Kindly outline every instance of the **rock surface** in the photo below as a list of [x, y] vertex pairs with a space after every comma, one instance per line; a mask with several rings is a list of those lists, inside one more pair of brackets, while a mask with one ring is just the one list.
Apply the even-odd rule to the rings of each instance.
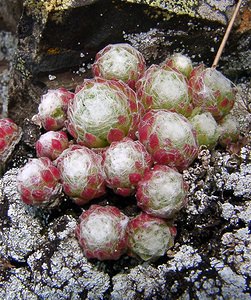
[[17, 25], [21, 16], [23, 0], [1, 0], [0, 5], [0, 30], [3, 30], [11, 32], [16, 32]]
[[[171, 52], [183, 52], [190, 56], [197, 63], [202, 61], [208, 65], [212, 64], [216, 52], [223, 36], [226, 24], [234, 8], [234, 1], [177, 1], [118, 1], [107, 0], [99, 1], [68, 0], [56, 1], [24, 1], [23, 13], [18, 26], [18, 47], [10, 82], [9, 115], [21, 123], [25, 115], [30, 117], [36, 108], [42, 93], [49, 88], [61, 86], [72, 89], [86, 77], [91, 77], [89, 69], [96, 53], [109, 43], [128, 42], [143, 53], [149, 64], [154, 62], [158, 63], [164, 60]], [[231, 75], [233, 78], [250, 75], [250, 20], [250, 14], [247, 1], [243, 1], [240, 17], [237, 21], [221, 61], [220, 67], [226, 75]]]
[[[240, 17], [237, 22], [221, 61], [220, 68], [235, 79], [239, 90], [239, 96], [233, 112], [240, 122], [242, 136], [250, 140], [226, 151], [218, 147], [213, 152], [202, 148], [197, 160], [183, 175], [190, 187], [187, 206], [178, 214], [175, 221], [178, 232], [174, 246], [164, 257], [153, 263], [146, 263], [124, 256], [116, 262], [87, 261], [74, 235], [74, 230], [82, 210], [66, 198], [58, 209], [47, 211], [27, 206], [22, 203], [16, 189], [16, 178], [18, 170], [30, 158], [35, 156], [34, 143], [40, 131], [26, 119], [35, 113], [41, 94], [49, 88], [64, 86], [72, 89], [86, 77], [91, 76], [89, 68], [95, 53], [108, 43], [125, 41], [130, 43], [143, 53], [148, 63], [159, 62], [167, 55], [176, 51], [182, 51], [190, 56], [197, 63], [202, 61], [210, 65], [221, 40], [225, 26], [233, 10], [234, 1], [97, 1], [72, 0], [52, 1], [38, 1], [26, 0], [18, 31], [17, 55], [13, 58], [16, 42], [11, 25], [0, 27], [10, 31], [1, 32], [0, 37], [8, 51], [0, 51], [1, 82], [6, 82], [0, 89], [2, 107], [6, 115], [8, 103], [9, 115], [23, 125], [24, 135], [7, 167], [7, 171], [0, 180], [0, 294], [3, 299], [133, 299], [250, 299], [251, 291], [251, 222], [251, 197], [250, 90], [248, 78], [250, 74], [250, 29], [248, 1], [243, 1]], [[125, 214], [134, 214], [135, 199], [130, 199], [130, 209], [123, 207]], [[113, 203], [111, 199], [104, 197], [102, 204]], [[7, 85], [11, 76], [9, 104]], [[9, 74], [10, 60], [14, 65]]]
[[[179, 215], [176, 221], [178, 232], [174, 247], [160, 260], [151, 264], [132, 261], [125, 256], [117, 262], [109, 262], [87, 261], [74, 235], [74, 231], [79, 213], [70, 203], [65, 204], [56, 211], [45, 211], [29, 207], [22, 203], [16, 189], [16, 180], [17, 168], [10, 169], [0, 181], [1, 189], [0, 202], [1, 220], [0, 227], [1, 231], [0, 248], [1, 257], [0, 266], [1, 285], [0, 291], [5, 299], [13, 299], [14, 295], [20, 299], [39, 299], [43, 298], [58, 299], [123, 299], [136, 299], [140, 296], [144, 299], [184, 299], [188, 297], [206, 299], [250, 299], [251, 244], [250, 227], [251, 206], [250, 199], [251, 167], [250, 146], [244, 146], [240, 153], [241, 164], [230, 174], [226, 167], [230, 157], [229, 153], [218, 150], [213, 155], [207, 150], [202, 150], [196, 163], [184, 173], [184, 178], [190, 185], [188, 205]], [[238, 190], [236, 186], [247, 187]], [[245, 177], [242, 176], [245, 168]], [[232, 184], [233, 175], [235, 179]]]

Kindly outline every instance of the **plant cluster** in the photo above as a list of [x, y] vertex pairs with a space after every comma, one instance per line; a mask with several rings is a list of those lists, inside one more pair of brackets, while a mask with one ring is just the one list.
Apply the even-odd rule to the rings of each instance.
[[[142, 211], [137, 217], [129, 218], [116, 207], [95, 205], [83, 212], [76, 230], [76, 235], [87, 258], [96, 258], [100, 260], [117, 259], [124, 253], [138, 257], [144, 260], [151, 260], [162, 256], [173, 243], [176, 230], [172, 225], [175, 216], [185, 204], [187, 188], [183, 180], [181, 172], [190, 166], [196, 158], [200, 144], [211, 148], [215, 146], [222, 133], [222, 144], [231, 142], [232, 132], [226, 133], [228, 126], [224, 126], [224, 122], [229, 122], [227, 116], [233, 106], [236, 91], [232, 83], [219, 72], [201, 65], [194, 68], [190, 59], [181, 54], [175, 54], [167, 59], [160, 65], [153, 65], [147, 68], [142, 54], [128, 44], [108, 45], [97, 54], [93, 67], [94, 78], [85, 80], [73, 93], [63, 89], [50, 90], [42, 97], [35, 120], [48, 132], [41, 135], [36, 144], [37, 158], [30, 161], [20, 171], [18, 177], [18, 189], [25, 203], [47, 207], [54, 206], [58, 200], [55, 195], [61, 188], [76, 204], [83, 205], [105, 194], [108, 189], [123, 197], [134, 195], [138, 206]], [[235, 131], [232, 139], [236, 138]]]

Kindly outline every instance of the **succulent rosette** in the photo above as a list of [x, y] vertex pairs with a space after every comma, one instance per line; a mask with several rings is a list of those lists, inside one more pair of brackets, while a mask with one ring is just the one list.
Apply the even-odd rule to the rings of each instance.
[[231, 115], [227, 115], [221, 120], [220, 121], [218, 125], [219, 143], [222, 147], [225, 147], [230, 146], [231, 143], [233, 143], [237, 142], [240, 136], [240, 128], [238, 120], [233, 116]]
[[71, 92], [64, 88], [60, 88], [58, 89], [50, 90], [42, 96], [41, 101], [38, 108], [38, 114], [33, 117], [33, 121], [38, 125], [42, 125], [45, 130], [50, 131], [58, 130], [63, 128], [67, 115], [67, 110], [69, 101], [74, 97], [74, 93]]
[[137, 216], [129, 221], [127, 228], [128, 238], [128, 253], [129, 255], [138, 257], [145, 261], [151, 260], [155, 260], [164, 255], [169, 248], [174, 245], [174, 238], [176, 234], [176, 228], [167, 224], [164, 219], [152, 216], [143, 212]]
[[162, 218], [171, 218], [185, 205], [186, 201], [187, 187], [183, 180], [183, 178], [181, 174], [175, 170], [167, 166], [161, 165], [155, 165], [153, 169], [147, 172], [142, 180], [138, 184], [136, 196], [137, 200], [137, 205], [145, 212], [151, 215]]
[[190, 121], [194, 127], [197, 133], [197, 139], [199, 146], [205, 145], [206, 146], [210, 149], [214, 148], [216, 145], [218, 141], [219, 135], [218, 129], [218, 125], [211, 113], [207, 112], [193, 116], [190, 120]]
[[190, 58], [185, 55], [181, 53], [174, 53], [174, 54], [167, 58], [162, 64], [175, 69], [182, 73], [182, 74], [188, 78], [189, 78], [191, 71], [192, 73], [193, 67], [192, 62]]
[[227, 115], [233, 107], [235, 101], [236, 95], [236, 89], [231, 81], [225, 77], [222, 73], [213, 68], [207, 68], [203, 65], [199, 65], [198, 67], [194, 68], [190, 76], [189, 84], [189, 88], [193, 103], [195, 107], [200, 107], [203, 112], [210, 112], [217, 121]]
[[11, 154], [14, 148], [20, 140], [22, 136], [22, 129], [16, 125], [14, 121], [8, 118], [2, 118], [4, 119], [0, 119], [0, 174], [3, 167], [2, 164], [4, 164]]
[[140, 52], [130, 45], [125, 43], [120, 43], [118, 44], [112, 44], [108, 45], [96, 54], [95, 60], [92, 66], [92, 69], [94, 76], [102, 77], [106, 79], [121, 80], [126, 83], [132, 88], [135, 89], [135, 83], [143, 74], [145, 70], [146, 66], [145, 60], [143, 56]]
[[198, 151], [198, 147], [196, 137], [196, 133], [190, 122], [183, 116], [174, 112], [171, 112], [167, 110], [149, 110], [143, 117], [139, 125], [138, 130], [139, 139], [142, 144], [144, 144], [147, 150], [152, 156], [156, 163], [166, 165], [177, 168], [180, 172], [185, 169], [193, 162], [197, 155]]
[[58, 169], [52, 163], [49, 158], [44, 157], [36, 159], [37, 158], [32, 159], [23, 167], [19, 171], [17, 178], [17, 188], [24, 203], [31, 205], [44, 207], [51, 208], [57, 206], [60, 202], [60, 198], [62, 187], [59, 182], [60, 176]]
[[48, 131], [40, 136], [35, 145], [37, 157], [47, 157], [51, 159], [51, 160], [55, 160], [63, 151], [69, 147], [69, 141], [66, 133], [62, 131]]
[[177, 71], [167, 66], [151, 65], [144, 74], [144, 76], [136, 83], [136, 87], [137, 95], [139, 99], [143, 104], [146, 109], [166, 109], [180, 113], [186, 116], [190, 116], [193, 109], [188, 89], [187, 80], [184, 75]]
[[152, 165], [152, 159], [150, 154], [148, 153], [143, 144], [138, 141], [134, 141], [128, 138], [126, 138], [121, 141], [117, 142], [113, 142], [108, 149], [104, 153], [103, 165], [106, 176], [106, 180], [107, 186], [113, 189], [115, 193], [124, 196], [128, 196], [134, 193], [137, 185], [144, 175], [144, 173], [150, 169]]
[[83, 249], [85, 256], [90, 259], [95, 258], [101, 260], [116, 260], [120, 258], [120, 256], [126, 252], [127, 240], [126, 228], [129, 220], [129, 218], [125, 215], [117, 208], [113, 206], [105, 206], [93, 205], [86, 211], [84, 211], [80, 217], [80, 221], [78, 226], [76, 228], [76, 235], [80, 244]]
[[115, 141], [121, 140], [127, 136], [135, 139], [135, 133], [140, 119], [141, 107], [137, 99], [134, 91], [121, 81], [107, 80], [100, 78], [96, 78], [94, 79], [86, 79], [82, 85], [77, 88], [77, 92], [73, 100], [70, 102], [68, 112], [68, 121], [67, 128], [71, 135], [76, 138], [77, 142], [91, 148], [101, 148], [106, 146]]
[[75, 203], [79, 205], [83, 205], [95, 198], [97, 198], [105, 194], [105, 187], [104, 174], [103, 169], [101, 164], [102, 158], [100, 155], [94, 152], [86, 147], [78, 145], [74, 145], [63, 151], [61, 155], [56, 159], [55, 163], [60, 173], [60, 176], [65, 194], [72, 198]]

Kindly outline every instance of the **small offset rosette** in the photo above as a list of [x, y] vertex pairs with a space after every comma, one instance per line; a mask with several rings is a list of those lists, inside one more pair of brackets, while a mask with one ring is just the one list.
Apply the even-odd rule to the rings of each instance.
[[59, 157], [62, 152], [69, 147], [69, 141], [66, 133], [62, 131], [48, 131], [40, 136], [35, 145], [35, 146], [37, 157], [47, 157], [51, 159], [51, 160], [55, 160], [58, 156]]
[[220, 121], [218, 127], [219, 140], [219, 144], [223, 147], [228, 147], [232, 144], [236, 143], [240, 138], [240, 126], [238, 120], [232, 115], [227, 115], [221, 120]]
[[32, 120], [38, 125], [43, 126], [44, 129], [48, 131], [53, 131], [58, 130], [63, 128], [67, 117], [67, 110], [69, 101], [74, 97], [74, 93], [71, 92], [64, 88], [60, 88], [58, 89], [50, 90], [42, 96], [41, 101], [38, 108], [38, 115], [33, 116]]
[[166, 218], [171, 218], [186, 204], [187, 186], [184, 182], [181, 174], [175, 170], [167, 166], [161, 165], [156, 165], [153, 169], [147, 172], [142, 180], [138, 184], [136, 196], [137, 200], [137, 205], [144, 211], [149, 214], [157, 217]]
[[177, 70], [182, 73], [182, 74], [188, 78], [189, 78], [190, 75], [193, 69], [193, 65], [191, 59], [187, 56], [181, 53], [174, 53], [164, 61], [161, 65], [164, 66], [164, 65]]
[[62, 152], [62, 154], [56, 159], [55, 163], [60, 172], [60, 176], [65, 194], [72, 198], [75, 203], [79, 205], [83, 205], [87, 203], [91, 200], [99, 197], [105, 194], [105, 187], [104, 174], [103, 169], [101, 164], [102, 158], [100, 155], [94, 152], [86, 147], [78, 145], [74, 145]]
[[230, 112], [233, 107], [235, 102], [237, 89], [230, 80], [225, 77], [222, 73], [213, 68], [207, 68], [203, 65], [199, 65], [198, 67], [194, 68], [190, 76], [189, 83], [189, 89], [192, 99], [193, 104], [196, 109], [200, 108], [202, 112], [210, 112], [217, 121], [221, 119]]
[[218, 141], [219, 135], [218, 129], [218, 125], [211, 113], [207, 112], [193, 116], [190, 120], [196, 131], [197, 135], [197, 139], [199, 146], [203, 146], [203, 145], [211, 149], [215, 147]]
[[17, 188], [24, 203], [31, 205], [44, 207], [47, 208], [52, 208], [58, 205], [61, 201], [61, 195], [62, 187], [59, 182], [60, 176], [58, 169], [53, 165], [49, 158], [43, 157], [44, 158], [32, 159], [23, 167], [19, 171], [17, 177]]
[[193, 109], [188, 89], [187, 80], [185, 76], [181, 73], [176, 70], [166, 66], [151, 65], [147, 70], [144, 75], [136, 84], [137, 96], [144, 106], [145, 110], [152, 109], [167, 109], [182, 114], [187, 117], [191, 115]]
[[131, 256], [135, 256], [140, 258], [145, 261], [153, 261], [157, 259], [166, 254], [168, 249], [173, 246], [174, 242], [174, 238], [176, 234], [176, 228], [172, 226], [169, 226], [165, 220], [157, 217], [151, 216], [148, 214], [143, 212], [131, 220], [130, 221], [127, 228], [128, 236], [128, 254]]
[[198, 148], [196, 137], [196, 133], [190, 122], [183, 116], [174, 112], [171, 112], [167, 110], [149, 110], [143, 117], [138, 128], [138, 133], [140, 142], [145, 145], [146, 149], [150, 153], [157, 164], [162, 164], [177, 168], [180, 172], [187, 168], [194, 160], [197, 156]]
[[93, 79], [86, 79], [83, 84], [76, 89], [76, 94], [74, 99], [69, 103], [67, 128], [69, 132], [77, 141], [79, 143], [91, 148], [100, 148], [108, 146], [112, 142], [121, 140], [127, 136], [134, 139], [138, 124], [140, 119], [141, 107], [137, 99], [134, 91], [121, 81], [107, 80], [100, 78]]
[[143, 56], [140, 52], [130, 45], [125, 43], [120, 43], [118, 44], [111, 44], [107, 46], [97, 53], [93, 64], [92, 69], [94, 76], [103, 77], [101, 78], [116, 80], [121, 80], [126, 83], [132, 88], [134, 89], [137, 81], [143, 74], [145, 70], [146, 66], [145, 60]]
[[126, 138], [119, 142], [113, 142], [110, 146], [104, 153], [103, 165], [106, 176], [106, 180], [107, 186], [111, 188], [117, 194], [124, 196], [128, 196], [134, 193], [138, 183], [143, 177], [146, 171], [150, 169], [152, 165], [152, 160], [151, 155], [147, 152], [145, 146], [138, 141], [134, 141], [128, 138]]
[[90, 259], [95, 258], [101, 260], [116, 260], [120, 258], [122, 254], [126, 253], [127, 247], [127, 235], [126, 230], [129, 218], [125, 215], [117, 208], [113, 206], [106, 206], [92, 205], [87, 211], [83, 212], [80, 218], [79, 224], [76, 228], [76, 235], [86, 257]]

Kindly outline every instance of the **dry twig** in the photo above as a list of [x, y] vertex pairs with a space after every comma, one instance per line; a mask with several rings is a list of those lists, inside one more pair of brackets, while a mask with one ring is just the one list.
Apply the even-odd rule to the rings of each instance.
[[242, 0], [239, 0], [237, 4], [231, 19], [229, 23], [222, 41], [215, 57], [214, 61], [212, 65], [212, 68], [216, 68], [216, 67], [218, 64], [220, 58], [225, 46], [232, 28], [237, 15], [241, 5]]

